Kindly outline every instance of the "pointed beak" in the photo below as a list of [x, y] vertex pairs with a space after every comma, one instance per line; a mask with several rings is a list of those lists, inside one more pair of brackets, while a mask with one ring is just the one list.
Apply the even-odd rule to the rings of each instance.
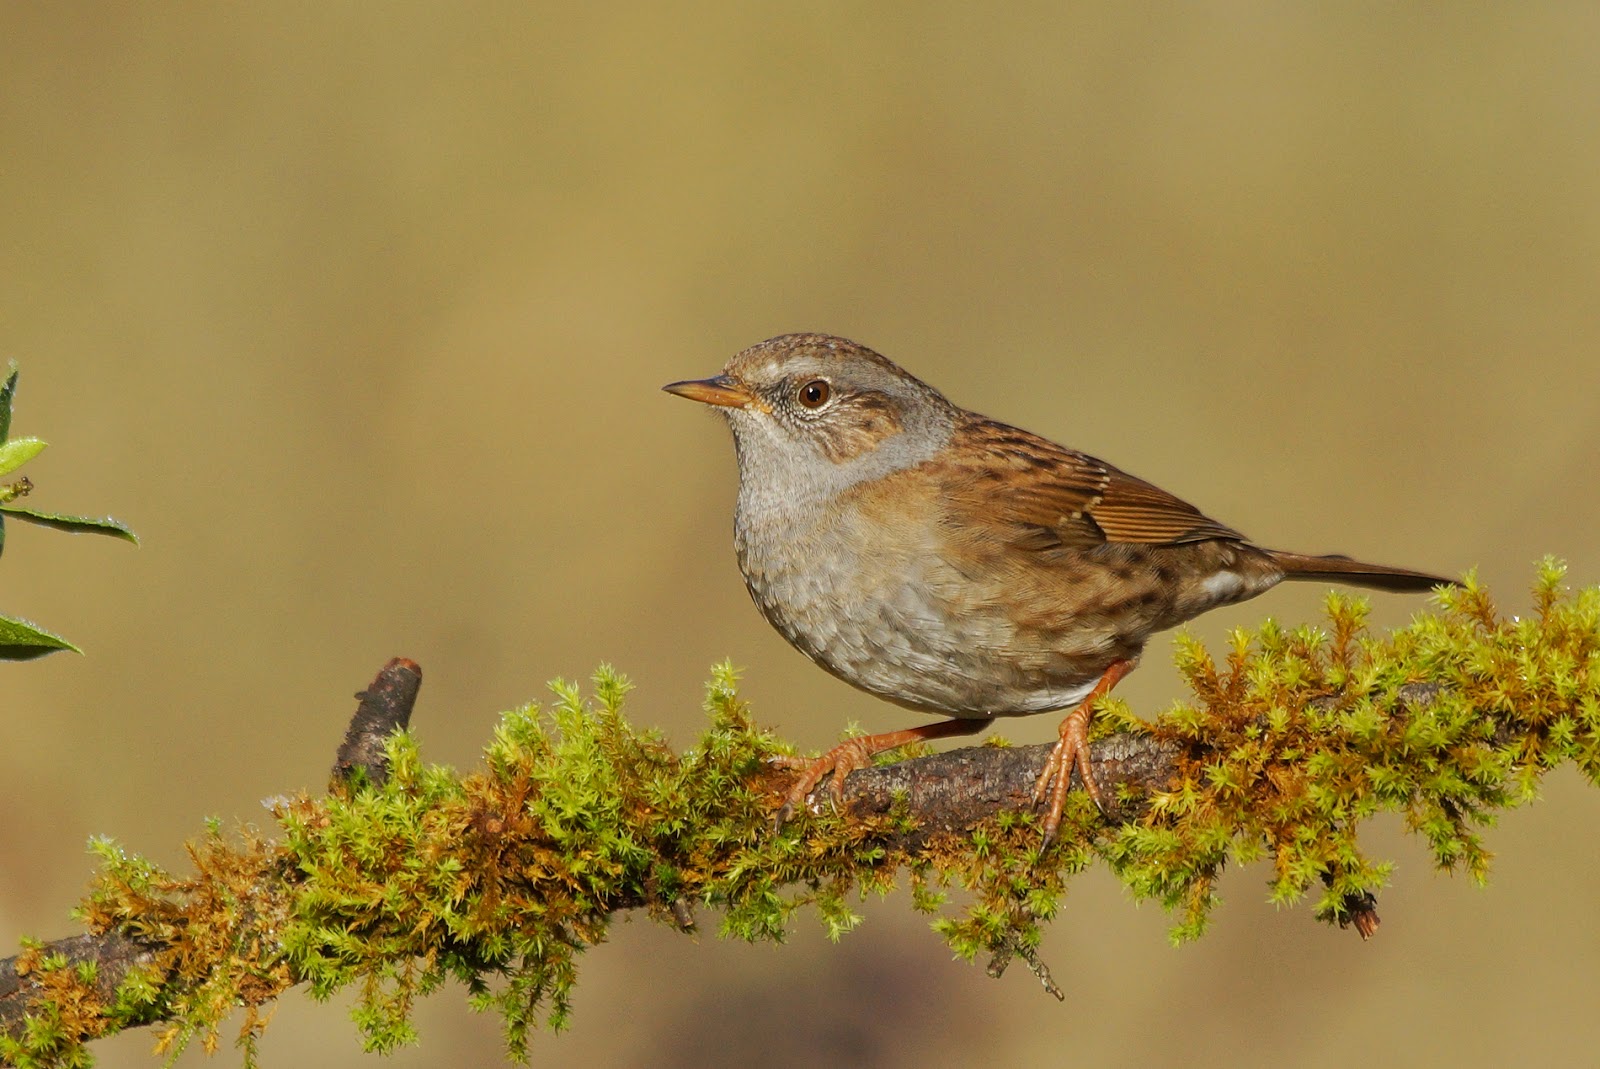
[[740, 381], [725, 375], [720, 375], [707, 379], [675, 382], [662, 387], [667, 392], [709, 405], [732, 408], [763, 407], [754, 393]]

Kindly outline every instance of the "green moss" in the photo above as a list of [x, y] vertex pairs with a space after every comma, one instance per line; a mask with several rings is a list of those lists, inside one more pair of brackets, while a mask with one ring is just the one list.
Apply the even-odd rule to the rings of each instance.
[[1369, 633], [1362, 600], [1331, 595], [1324, 625], [1234, 633], [1221, 663], [1190, 637], [1177, 640], [1177, 661], [1194, 696], [1146, 723], [1116, 700], [1101, 702], [1093, 733], [1150, 735], [1178, 752], [1174, 776], [1160, 791], [1119, 790], [1125, 822], [1108, 825], [1080, 791], [1071, 793], [1057, 840], [1043, 851], [1034, 813], [1004, 811], [961, 834], [898, 847], [915, 822], [905, 798], [871, 820], [827, 811], [772, 828], [783, 782], [766, 763], [786, 748], [754, 725], [728, 665], [717, 666], [706, 692], [707, 732], [683, 755], [623, 717], [629, 684], [607, 667], [596, 673], [589, 696], [558, 680], [550, 704], [505, 713], [477, 769], [465, 775], [424, 762], [411, 736], [391, 740], [389, 780], [280, 802], [276, 840], [212, 825], [190, 850], [194, 874], [179, 879], [105, 841], [95, 843], [102, 870], [79, 913], [90, 928], [149, 938], [170, 948], [102, 999], [92, 972], [30, 949], [22, 964], [49, 982], [24, 1035], [0, 1039], [0, 1056], [25, 1065], [87, 1065], [83, 1042], [107, 1030], [164, 1018], [158, 1044], [170, 1053], [195, 1037], [214, 1050], [226, 1018], [243, 1006], [238, 1042], [248, 1063], [271, 1001], [296, 982], [319, 998], [356, 991], [355, 1019], [369, 1048], [384, 1052], [417, 1039], [409, 1018], [416, 1001], [450, 981], [463, 985], [474, 1008], [499, 1015], [511, 1056], [526, 1059], [531, 1031], [569, 1023], [581, 953], [603, 941], [618, 910], [637, 910], [678, 930], [691, 929], [695, 909], [715, 911], [723, 937], [781, 941], [798, 912], [813, 912], [835, 940], [861, 923], [855, 903], [908, 879], [912, 901], [961, 958], [987, 957], [994, 974], [1019, 957], [1055, 992], [1037, 952], [1044, 925], [1061, 910], [1069, 878], [1101, 859], [1137, 897], [1173, 910], [1175, 941], [1200, 936], [1216, 903], [1215, 880], [1225, 865], [1266, 862], [1268, 899], [1289, 904], [1313, 894], [1318, 918], [1340, 924], [1390, 877], [1390, 865], [1361, 852], [1357, 830], [1375, 812], [1399, 812], [1442, 867], [1485, 879], [1490, 857], [1479, 835], [1501, 810], [1533, 799], [1541, 773], [1568, 760], [1600, 784], [1600, 589], [1566, 592], [1558, 564], [1544, 563], [1528, 616], [1504, 618], [1473, 580], [1391, 635]]
[[[1177, 706], [1152, 725], [1152, 730], [1187, 747], [1181, 774], [1168, 790], [1152, 798], [1144, 818], [1120, 831], [1105, 855], [1134, 893], [1184, 911], [1175, 936], [1197, 935], [1214, 900], [1208, 889], [1224, 863], [1270, 855], [1274, 870], [1269, 893], [1273, 902], [1295, 902], [1320, 882], [1319, 919], [1345, 921], [1348, 901], [1385, 884], [1391, 866], [1367, 859], [1357, 847], [1357, 824], [1381, 809], [1402, 812], [1408, 828], [1425, 838], [1439, 867], [1486, 879], [1489, 857], [1476, 829], [1492, 824], [1496, 811], [1531, 800], [1538, 774], [1569, 759], [1593, 777], [1596, 695], [1600, 690], [1600, 589], [1564, 594], [1561, 566], [1548, 560], [1540, 568], [1532, 616], [1504, 619], [1471, 576], [1464, 588], [1438, 594], [1442, 612], [1419, 615], [1409, 627], [1382, 638], [1367, 633], [1365, 602], [1342, 594], [1328, 597], [1328, 628], [1284, 630], [1269, 622], [1252, 634], [1235, 634], [1226, 667], [1219, 669], [1199, 645], [1181, 639], [1179, 665], [1198, 700]], [[1438, 686], [1427, 701], [1401, 701], [1401, 687], [1418, 681]]]

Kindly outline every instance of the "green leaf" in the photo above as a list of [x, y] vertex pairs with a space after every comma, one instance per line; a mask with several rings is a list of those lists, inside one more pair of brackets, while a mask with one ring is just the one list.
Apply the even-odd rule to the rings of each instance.
[[19, 372], [18, 365], [12, 360], [9, 365], [9, 373], [4, 385], [0, 389], [0, 444], [8, 439], [11, 420], [13, 403]]
[[95, 518], [50, 513], [9, 505], [0, 506], [0, 514], [12, 515], [21, 520], [74, 533], [96, 533], [119, 537], [137, 544], [139, 539], [132, 530], [120, 521], [110, 516]]
[[0, 660], [27, 660], [60, 650], [82, 651], [65, 639], [23, 620], [0, 616]]
[[0, 477], [19, 468], [46, 448], [47, 443], [36, 438], [17, 438], [0, 444]]

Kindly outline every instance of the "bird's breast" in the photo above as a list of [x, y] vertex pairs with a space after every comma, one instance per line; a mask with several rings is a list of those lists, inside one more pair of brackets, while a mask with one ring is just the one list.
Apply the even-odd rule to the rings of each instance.
[[[792, 507], [741, 507], [736, 518], [736, 551], [749, 592], [764, 616], [791, 644], [834, 675], [862, 689], [901, 705], [972, 717], [1025, 714], [1068, 707], [1081, 698], [1115, 654], [1100, 637], [1082, 634], [1070, 637], [1021, 632], [1004, 599], [989, 599], [948, 556], [936, 522], [890, 521], [871, 507], [813, 507], [800, 502]], [[1068, 649], [1087, 642], [1094, 650]]]

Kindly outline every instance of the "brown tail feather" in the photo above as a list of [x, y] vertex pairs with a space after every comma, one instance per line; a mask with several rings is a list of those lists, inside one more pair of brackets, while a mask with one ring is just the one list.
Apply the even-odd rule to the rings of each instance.
[[1395, 592], [1410, 592], [1425, 591], [1439, 585], [1458, 586], [1456, 580], [1417, 571], [1361, 562], [1339, 555], [1317, 556], [1274, 550], [1266, 550], [1273, 562], [1283, 569], [1288, 580], [1328, 581]]

